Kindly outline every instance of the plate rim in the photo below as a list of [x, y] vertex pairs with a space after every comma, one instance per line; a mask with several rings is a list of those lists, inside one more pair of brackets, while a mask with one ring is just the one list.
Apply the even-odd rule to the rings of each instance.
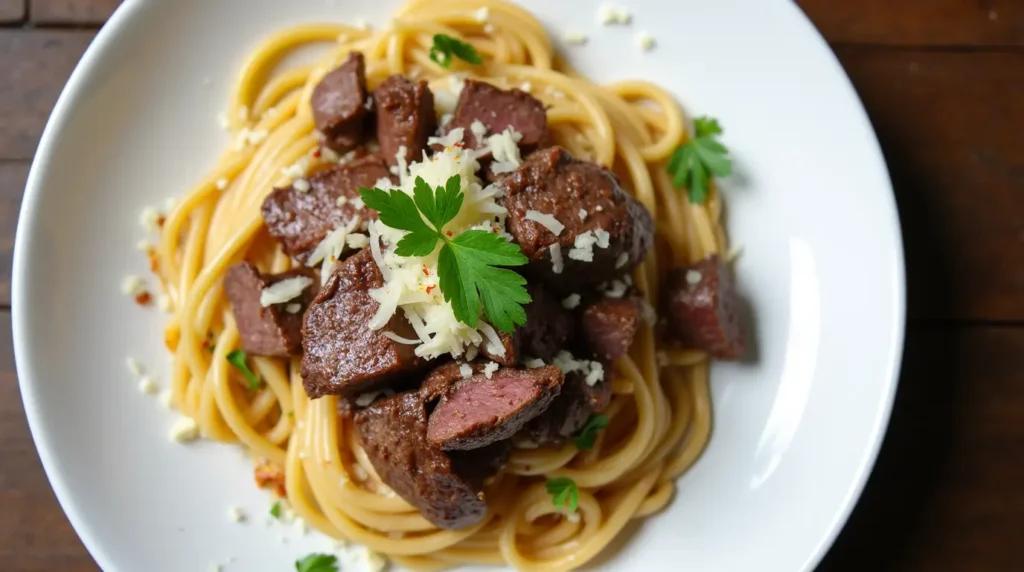
[[[18, 215], [12, 263], [11, 298], [12, 341], [19, 389], [33, 443], [49, 483], [62, 510], [90, 555], [102, 569], [115, 569], [113, 561], [93, 529], [86, 524], [69, 489], [67, 475], [60, 470], [60, 460], [55, 456], [51, 433], [43, 428], [44, 411], [37, 395], [33, 363], [28, 354], [26, 333], [31, 326], [22, 310], [23, 292], [29, 288], [30, 260], [27, 256], [29, 227], [35, 226], [38, 216], [42, 177], [52, 164], [54, 142], [65, 127], [91, 71], [117, 40], [122, 30], [147, 0], [123, 0], [86, 49], [65, 84], [47, 121], [31, 163]], [[901, 375], [906, 341], [907, 303], [905, 248], [901, 223], [890, 171], [876, 132], [861, 98], [835, 52], [804, 11], [792, 2], [784, 2], [785, 8], [794, 11], [837, 71], [845, 91], [855, 103], [856, 120], [865, 125], [870, 137], [864, 143], [875, 156], [883, 177], [889, 208], [888, 226], [894, 241], [894, 266], [891, 278], [893, 294], [892, 344], [887, 361], [887, 391], [881, 395], [867, 447], [849, 488], [827, 531], [823, 531], [814, 549], [808, 554], [800, 572], [812, 571], [820, 564], [848, 522], [874, 469], [889, 426]]]

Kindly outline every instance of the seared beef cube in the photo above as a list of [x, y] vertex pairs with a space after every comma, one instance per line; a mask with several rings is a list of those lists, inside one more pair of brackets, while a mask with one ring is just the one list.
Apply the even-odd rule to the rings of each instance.
[[[224, 279], [224, 289], [231, 303], [235, 320], [242, 342], [242, 349], [251, 354], [265, 356], [285, 356], [300, 355], [302, 346], [302, 327], [303, 313], [316, 294], [317, 284], [315, 273], [304, 269], [269, 275], [262, 274], [253, 264], [243, 262], [229, 268]], [[278, 303], [265, 306], [261, 305], [261, 294], [263, 290], [285, 280], [301, 277], [308, 279], [309, 283], [296, 298], [283, 303]]]
[[542, 102], [525, 92], [518, 89], [504, 90], [483, 82], [467, 79], [460, 95], [449, 129], [464, 128], [464, 140], [469, 148], [479, 148], [484, 146], [485, 142], [482, 138], [478, 138], [471, 128], [475, 121], [481, 122], [487, 129], [487, 134], [497, 134], [511, 128], [523, 136], [518, 144], [524, 156], [535, 149], [548, 138], [546, 111]]
[[481, 346], [481, 353], [486, 357], [502, 365], [511, 366], [518, 364], [525, 358], [538, 358], [545, 361], [550, 361], [556, 353], [565, 347], [566, 343], [574, 337], [575, 332], [573, 316], [563, 308], [560, 301], [544, 286], [535, 283], [527, 285], [532, 301], [523, 307], [527, 315], [526, 324], [517, 328], [514, 335], [498, 332], [499, 336], [502, 340], [505, 354], [499, 355], [487, 350], [487, 344]]
[[642, 301], [637, 295], [623, 298], [601, 298], [584, 307], [580, 316], [580, 327], [590, 349], [602, 361], [613, 362], [628, 353], [640, 324], [642, 315], [641, 307]]
[[412, 391], [377, 400], [355, 414], [355, 424], [361, 444], [381, 479], [400, 496], [418, 509], [425, 518], [440, 528], [459, 529], [474, 525], [485, 517], [487, 508], [482, 486], [484, 480], [496, 473], [506, 461], [509, 451], [508, 442], [502, 442], [475, 451], [446, 453], [427, 441], [427, 413], [423, 399], [419, 392]]
[[[629, 271], [642, 261], [653, 242], [654, 222], [647, 209], [622, 189], [611, 172], [594, 163], [575, 159], [559, 146], [535, 152], [521, 167], [507, 176], [499, 183], [505, 190], [503, 205], [508, 209], [507, 228], [530, 261], [530, 271], [557, 292], [567, 294], [581, 291]], [[554, 216], [564, 227], [557, 236], [541, 223], [526, 218], [528, 210]], [[550, 248], [559, 243], [564, 267], [560, 273], [555, 273]]]
[[[354, 203], [353, 199], [359, 198], [359, 187], [373, 188], [379, 180], [390, 176], [387, 168], [379, 156], [372, 155], [317, 173], [308, 179], [309, 188], [302, 192], [293, 186], [274, 189], [262, 204], [262, 214], [269, 233], [280, 241], [286, 253], [303, 263], [331, 230], [348, 225], [356, 216], [362, 221], [378, 217], [376, 211]], [[340, 197], [345, 197], [343, 204], [338, 205]]]
[[345, 393], [351, 395], [373, 389], [401, 375], [417, 371], [425, 366], [426, 362], [414, 354], [414, 346], [397, 342], [384, 335], [387, 330], [405, 338], [416, 338], [416, 334], [402, 313], [398, 311], [383, 328], [376, 330], [369, 329], [369, 323], [380, 305], [370, 296], [370, 290], [381, 287], [384, 281], [369, 249], [364, 249], [338, 266], [308, 310], [303, 328], [303, 348], [302, 369], [303, 383], [309, 397], [314, 398], [327, 394]]
[[489, 375], [477, 374], [467, 379], [460, 379], [451, 384], [430, 415], [426, 437], [430, 443], [445, 450], [463, 450], [478, 449], [495, 442], [507, 439], [517, 432], [529, 421], [544, 412], [560, 391], [563, 379], [561, 371], [554, 365], [533, 369], [500, 368]]
[[321, 132], [326, 146], [339, 153], [344, 153], [357, 147], [365, 137], [368, 111], [366, 105], [368, 100], [365, 75], [364, 56], [358, 52], [351, 52], [346, 60], [341, 66], [327, 74], [314, 89], [311, 99], [311, 104], [315, 126]]
[[603, 410], [611, 401], [611, 385], [607, 378], [609, 371], [606, 366], [606, 379], [598, 380], [593, 386], [587, 383], [583, 374], [574, 371], [566, 375], [561, 394], [555, 398], [547, 410], [528, 424], [517, 436], [517, 440], [531, 442], [539, 446], [556, 447], [563, 445], [565, 441], [584, 426], [590, 415]]
[[436, 131], [436, 120], [433, 95], [425, 81], [420, 81], [414, 84], [401, 75], [391, 75], [374, 91], [374, 98], [378, 112], [377, 135], [382, 154], [389, 165], [397, 165], [397, 153], [401, 147], [405, 147], [405, 160], [410, 163], [421, 160], [423, 151], [427, 148], [427, 141]]
[[728, 270], [717, 255], [712, 255], [694, 265], [670, 270], [667, 276], [663, 302], [664, 311], [668, 314], [666, 324], [669, 334], [685, 347], [703, 350], [713, 357], [729, 360], [739, 360], [746, 350], [746, 336], [740, 320], [741, 301]]

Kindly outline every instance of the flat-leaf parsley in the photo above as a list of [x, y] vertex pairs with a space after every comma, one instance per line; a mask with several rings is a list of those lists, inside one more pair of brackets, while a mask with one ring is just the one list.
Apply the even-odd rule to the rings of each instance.
[[239, 349], [231, 352], [226, 356], [227, 361], [237, 370], [241, 373], [246, 380], [250, 389], [254, 390], [260, 388], [260, 377], [251, 370], [247, 364], [247, 356], [244, 350]]
[[420, 176], [415, 179], [413, 198], [400, 190], [389, 191], [360, 188], [360, 194], [365, 205], [378, 211], [380, 220], [389, 227], [408, 232], [396, 245], [396, 254], [403, 256], [426, 256], [433, 252], [439, 242], [443, 243], [438, 258], [439, 285], [444, 299], [451, 303], [455, 318], [472, 327], [477, 326], [482, 304], [487, 320], [499, 330], [511, 333], [517, 325], [525, 325], [526, 315], [523, 305], [532, 301], [525, 287], [526, 279], [508, 267], [525, 265], [528, 261], [517, 244], [509, 242], [501, 235], [483, 230], [468, 230], [451, 238], [443, 227], [456, 217], [464, 202], [460, 175], [453, 175], [445, 184], [433, 190]]
[[608, 417], [603, 414], [595, 414], [590, 416], [585, 424], [581, 429], [574, 439], [574, 443], [579, 450], [589, 450], [593, 449], [599, 431], [608, 426]]
[[470, 44], [444, 34], [435, 34], [433, 38], [433, 44], [430, 50], [429, 56], [431, 60], [445, 68], [450, 68], [454, 56], [471, 64], [478, 65], [483, 62], [482, 58], [473, 46]]
[[571, 478], [563, 477], [548, 479], [546, 486], [546, 490], [552, 497], [553, 504], [557, 507], [566, 509], [571, 513], [576, 511], [578, 507], [578, 489], [576, 484]]
[[297, 572], [338, 572], [337, 556], [319, 553], [310, 554], [295, 562], [295, 567]]
[[711, 176], [724, 177], [732, 173], [732, 165], [728, 149], [717, 140], [717, 136], [724, 132], [716, 119], [704, 116], [695, 119], [694, 137], [675, 150], [668, 163], [667, 170], [672, 177], [673, 186], [678, 189], [687, 188], [689, 199], [692, 204], [701, 204], [706, 203]]

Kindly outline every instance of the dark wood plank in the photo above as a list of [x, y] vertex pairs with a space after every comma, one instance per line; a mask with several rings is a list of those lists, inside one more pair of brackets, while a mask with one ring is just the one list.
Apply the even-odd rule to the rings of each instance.
[[800, 6], [828, 40], [833, 43], [866, 43], [921, 46], [926, 45], [961, 46], [1024, 46], [1024, 3], [1019, 0], [796, 0]]
[[43, 25], [55, 24], [94, 25], [99, 25], [105, 22], [120, 4], [122, 0], [31, 0], [30, 8], [31, 22]]
[[30, 159], [33, 155], [46, 120], [69, 75], [95, 34], [93, 31], [9, 29], [0, 31], [0, 76], [4, 82], [0, 88], [0, 159]]
[[908, 264], [910, 316], [932, 319], [1024, 320], [1024, 191], [1024, 140], [1019, 133], [1024, 121], [1024, 54], [990, 53], [942, 53], [850, 47], [841, 47], [836, 51], [863, 100], [884, 149], [893, 179], [903, 222]]
[[960, 330], [912, 328], [908, 339], [902, 379], [890, 428], [875, 470], [850, 521], [818, 572], [852, 572], [896, 570], [903, 572], [992, 571], [1022, 570], [1024, 558], [1024, 425], [1024, 330], [1017, 328], [980, 328]]
[[0, 0], [0, 24], [20, 22], [26, 17], [26, 4], [25, 0]]
[[9, 308], [11, 301], [11, 267], [13, 259], [13, 252], [14, 240], [21, 200], [28, 171], [28, 162], [0, 162], [0, 308]]
[[98, 570], [60, 508], [44, 475], [27, 426], [18, 389], [11, 343], [11, 320], [9, 311], [0, 311], [0, 460], [0, 505], [3, 509], [0, 519], [0, 560], [2, 569], [23, 572], [40, 572], [57, 570], [81, 572]]

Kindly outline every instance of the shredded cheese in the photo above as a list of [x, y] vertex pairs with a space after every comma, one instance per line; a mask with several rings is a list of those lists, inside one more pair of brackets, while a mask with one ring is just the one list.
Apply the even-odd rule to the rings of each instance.
[[285, 311], [291, 314], [295, 314], [299, 313], [302, 309], [302, 305], [299, 303], [290, 303], [285, 306]]
[[487, 379], [491, 379], [494, 373], [498, 370], [500, 366], [495, 362], [491, 361], [486, 364], [483, 370], [484, 375]]
[[656, 46], [656, 41], [653, 36], [646, 32], [640, 32], [636, 37], [636, 42], [639, 47], [644, 51], [649, 51], [653, 50]]
[[564, 262], [561, 249], [561, 244], [556, 242], [549, 246], [549, 252], [551, 256], [553, 273], [560, 274], [564, 271]]
[[373, 403], [374, 400], [384, 392], [382, 391], [374, 391], [361, 394], [356, 398], [355, 403], [357, 406], [364, 407], [368, 406]]
[[525, 359], [522, 363], [529, 369], [535, 369], [543, 367], [546, 365], [544, 361], [540, 359], [536, 358], [531, 358], [529, 359]]
[[547, 229], [556, 236], [560, 235], [564, 229], [564, 225], [557, 220], [553, 215], [533, 210], [527, 210], [524, 219], [536, 222]]
[[626, 252], [622, 252], [617, 258], [615, 264], [615, 269], [619, 269], [623, 267], [628, 263], [629, 259], [629, 254]]
[[196, 440], [199, 436], [199, 428], [197, 423], [192, 418], [186, 417], [181, 417], [173, 424], [170, 433], [170, 437], [172, 441], [180, 443], [190, 442]]
[[699, 271], [691, 269], [686, 272], [685, 277], [686, 282], [691, 285], [697, 285], [702, 281], [703, 277], [702, 273]]
[[132, 297], [140, 295], [146, 291], [146, 287], [144, 282], [140, 277], [133, 275], [128, 275], [122, 282], [122, 293]]
[[581, 300], [580, 294], [575, 293], [571, 294], [562, 301], [563, 308], [570, 310], [577, 308], [580, 304]]
[[128, 357], [126, 360], [127, 367], [130, 373], [135, 376], [141, 376], [145, 371], [143, 365], [139, 361], [133, 357]]
[[570, 31], [565, 34], [564, 38], [566, 42], [571, 45], [583, 45], [587, 43], [588, 39], [587, 35], [581, 32], [575, 31]]
[[587, 210], [581, 208], [578, 212], [578, 215], [581, 221], [586, 221], [588, 214]]
[[473, 376], [473, 368], [467, 363], [462, 363], [459, 368], [460, 374], [463, 379], [467, 379]]
[[305, 179], [299, 178], [294, 181], [292, 187], [297, 191], [301, 193], [306, 193], [310, 191], [311, 187], [310, 183]]
[[262, 290], [260, 294], [260, 304], [264, 307], [268, 307], [274, 304], [279, 304], [289, 302], [301, 295], [303, 291], [313, 283], [312, 279], [305, 276], [297, 276], [276, 282], [276, 283]]

